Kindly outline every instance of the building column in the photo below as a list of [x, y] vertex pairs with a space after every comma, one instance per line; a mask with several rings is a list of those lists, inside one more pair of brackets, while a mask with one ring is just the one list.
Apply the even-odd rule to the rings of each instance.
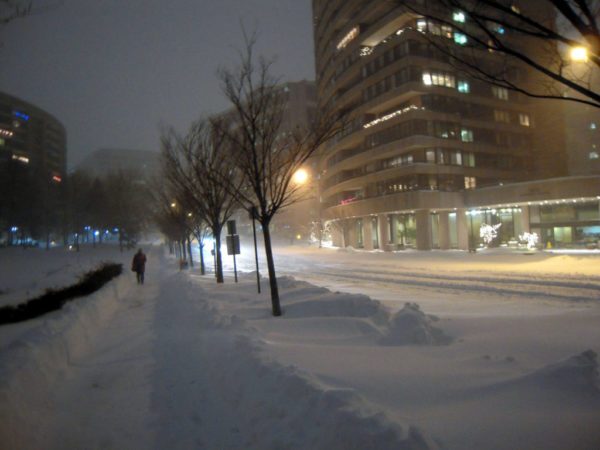
[[332, 245], [336, 247], [342, 247], [344, 246], [343, 237], [343, 222], [341, 221], [336, 221], [331, 228]]
[[373, 233], [377, 230], [373, 230], [371, 216], [366, 216], [363, 220], [364, 245], [364, 250], [374, 250], [373, 243]]
[[430, 212], [429, 208], [424, 210], [419, 210], [415, 211], [416, 233], [416, 245], [418, 250], [431, 250], [432, 245], [431, 242], [431, 229]]
[[450, 247], [450, 240], [449, 217], [449, 211], [440, 211], [439, 214], [439, 246], [441, 250], [448, 250]]
[[528, 205], [524, 205], [522, 206], [521, 207], [521, 228], [524, 233], [526, 232], [529, 233], [530, 231], [530, 208]]
[[358, 227], [356, 219], [350, 219], [352, 220], [348, 220], [348, 241], [350, 242], [346, 242], [346, 246], [350, 246], [354, 248], [359, 248], [358, 245]]
[[458, 209], [456, 212], [457, 243], [459, 250], [469, 250], [469, 233], [467, 217], [465, 209]]
[[388, 215], [384, 214], [379, 214], [378, 217], [379, 241], [379, 248], [383, 250], [388, 251], [391, 249], [389, 245], [390, 241], [389, 228]]

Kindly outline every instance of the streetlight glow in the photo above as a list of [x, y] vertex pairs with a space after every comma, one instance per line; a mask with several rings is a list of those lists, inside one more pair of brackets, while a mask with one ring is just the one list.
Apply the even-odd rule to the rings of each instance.
[[586, 62], [588, 58], [587, 51], [588, 50], [584, 47], [575, 47], [571, 49], [571, 55], [570, 53], [571, 60], [581, 62]]
[[298, 169], [294, 174], [293, 179], [295, 183], [299, 184], [303, 184], [308, 179], [308, 175], [306, 171], [303, 169]]

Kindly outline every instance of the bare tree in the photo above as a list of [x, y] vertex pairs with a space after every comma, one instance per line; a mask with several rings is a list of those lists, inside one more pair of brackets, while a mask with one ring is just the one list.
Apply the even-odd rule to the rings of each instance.
[[[405, 9], [427, 20], [418, 28], [433, 46], [448, 57], [456, 66], [474, 78], [537, 98], [567, 99], [600, 108], [600, 95], [597, 78], [600, 67], [600, 2], [596, 0], [541, 0], [522, 2], [516, 7], [517, 2], [502, 0], [433, 0], [425, 1], [395, 0]], [[540, 80], [526, 81], [519, 75], [518, 66], [527, 66], [540, 76]], [[581, 49], [582, 59], [574, 65], [570, 55], [572, 49]], [[494, 63], [486, 64], [487, 56], [493, 54]], [[504, 64], [498, 64], [498, 58], [504, 58]], [[567, 88], [571, 93], [565, 95]]]
[[153, 199], [153, 219], [158, 228], [168, 240], [171, 253], [174, 251], [173, 244], [177, 244], [176, 253], [179, 258], [185, 247], [182, 248], [190, 233], [189, 227], [187, 221], [187, 216], [178, 201], [175, 193], [170, 185], [161, 183], [153, 183], [154, 189], [151, 191]]
[[220, 247], [222, 227], [231, 217], [238, 205], [232, 193], [238, 190], [239, 186], [235, 184], [239, 178], [234, 177], [235, 171], [225, 137], [208, 121], [199, 119], [185, 136], [180, 136], [172, 129], [165, 131], [161, 137], [163, 162], [166, 178], [173, 187], [179, 199], [192, 214], [197, 215], [210, 227], [215, 242], [216, 270], [217, 283], [224, 282]]
[[33, 1], [17, 0], [0, 0], [0, 26], [8, 23], [18, 18], [24, 17], [31, 14], [33, 7]]
[[237, 198], [247, 211], [256, 211], [256, 218], [262, 226], [271, 293], [272, 310], [273, 316], [280, 316], [281, 312], [269, 226], [274, 215], [296, 200], [300, 186], [293, 183], [293, 175], [321, 145], [336, 132], [338, 121], [325, 114], [320, 114], [310, 126], [286, 130], [281, 128], [283, 114], [286, 106], [285, 95], [277, 80], [270, 75], [271, 62], [261, 58], [255, 63], [253, 52], [255, 40], [253, 36], [246, 37], [244, 53], [240, 53], [240, 65], [234, 69], [223, 69], [219, 71], [223, 92], [232, 105], [231, 123], [218, 122], [215, 127], [224, 131], [232, 148], [232, 155], [237, 170], [243, 179], [243, 188], [237, 191]]

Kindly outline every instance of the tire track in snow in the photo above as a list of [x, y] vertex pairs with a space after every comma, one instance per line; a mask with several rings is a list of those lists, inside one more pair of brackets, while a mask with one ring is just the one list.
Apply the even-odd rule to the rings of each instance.
[[[517, 295], [523, 297], [532, 297], [581, 302], [596, 301], [600, 299], [600, 286], [595, 283], [572, 281], [559, 281], [527, 279], [513, 277], [507, 278], [500, 276], [496, 278], [490, 277], [460, 277], [437, 274], [433, 275], [414, 272], [406, 273], [372, 271], [364, 270], [348, 273], [343, 272], [321, 271], [317, 275], [338, 279], [342, 278], [357, 281], [369, 281], [382, 283], [417, 286], [426, 288], [449, 289], [457, 291], [473, 291], [486, 292], [504, 295]], [[558, 290], [552, 288], [563, 288]]]

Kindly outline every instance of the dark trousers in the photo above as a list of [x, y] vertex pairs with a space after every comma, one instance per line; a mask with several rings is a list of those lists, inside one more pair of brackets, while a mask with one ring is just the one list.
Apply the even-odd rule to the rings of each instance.
[[137, 280], [138, 284], [143, 284], [144, 282], [144, 272], [138, 271], [136, 272], [137, 276]]

